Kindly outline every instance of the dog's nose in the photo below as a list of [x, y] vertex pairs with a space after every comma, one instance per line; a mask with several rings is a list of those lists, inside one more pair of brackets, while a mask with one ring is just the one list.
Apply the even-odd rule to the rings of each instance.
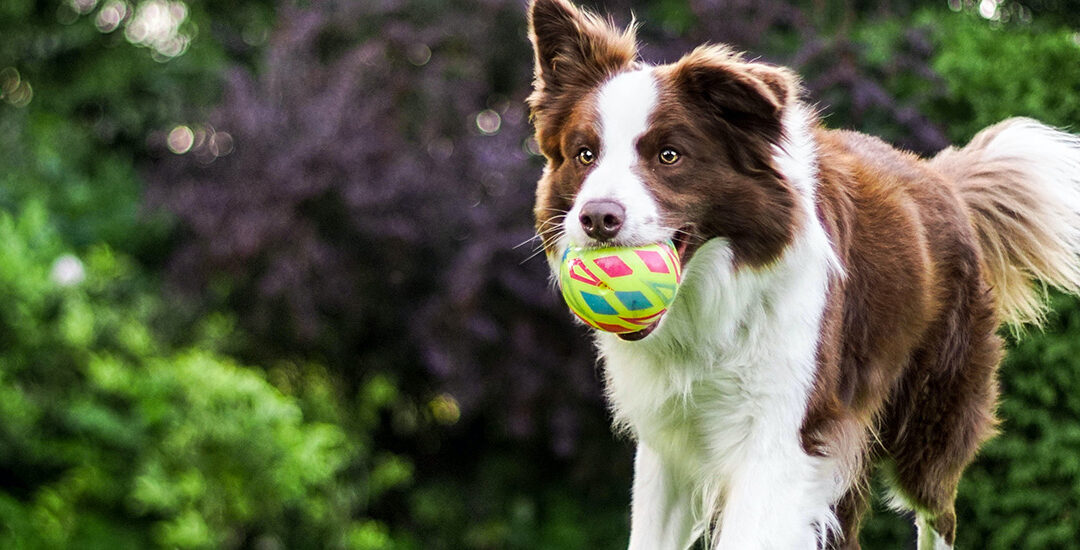
[[582, 207], [579, 219], [584, 231], [589, 237], [601, 241], [610, 240], [616, 236], [623, 224], [625, 217], [625, 208], [618, 202], [607, 200], [591, 200]]

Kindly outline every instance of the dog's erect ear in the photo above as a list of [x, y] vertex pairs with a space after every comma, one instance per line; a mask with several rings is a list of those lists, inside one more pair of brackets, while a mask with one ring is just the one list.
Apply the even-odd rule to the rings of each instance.
[[638, 56], [633, 24], [622, 32], [611, 23], [578, 8], [565, 0], [532, 0], [529, 9], [529, 30], [535, 53], [535, 70], [534, 93], [529, 100], [534, 112], [547, 94], [559, 94], [573, 89], [582, 90], [598, 84], [612, 74], [630, 66]]
[[772, 135], [779, 136], [784, 109], [797, 100], [800, 85], [797, 76], [787, 69], [762, 63], [744, 61], [738, 54], [719, 46], [704, 46], [696, 49], [672, 66], [674, 80], [679, 88], [685, 92], [689, 100], [700, 105], [707, 114], [732, 124], [755, 124]]

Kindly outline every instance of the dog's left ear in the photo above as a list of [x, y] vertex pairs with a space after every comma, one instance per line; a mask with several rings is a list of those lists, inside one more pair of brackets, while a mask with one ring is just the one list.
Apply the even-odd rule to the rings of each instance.
[[763, 63], [747, 62], [738, 55], [723, 47], [715, 46], [702, 46], [687, 55], [671, 67], [673, 78], [678, 88], [687, 94], [687, 99], [698, 104], [706, 114], [729, 123], [743, 126], [753, 124], [778, 135], [784, 110], [797, 100], [800, 87], [798, 77], [788, 69]]
[[566, 0], [532, 0], [529, 7], [529, 32], [535, 54], [535, 70], [534, 91], [528, 100], [539, 127], [543, 122], [544, 110], [568, 94], [583, 93], [601, 83], [613, 74], [630, 67], [637, 59], [637, 48], [633, 24], [627, 30], [619, 30], [611, 23], [578, 8]]

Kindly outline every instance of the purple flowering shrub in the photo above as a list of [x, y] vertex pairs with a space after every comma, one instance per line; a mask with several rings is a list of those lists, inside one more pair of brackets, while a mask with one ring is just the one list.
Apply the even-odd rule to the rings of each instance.
[[[228, 77], [224, 99], [209, 121], [215, 130], [232, 136], [232, 152], [217, 158], [198, 149], [155, 164], [149, 200], [178, 216], [183, 233], [169, 270], [175, 284], [211, 299], [221, 293], [240, 314], [252, 342], [248, 354], [261, 361], [295, 354], [317, 356], [337, 368], [346, 379], [360, 379], [374, 370], [397, 371], [406, 381], [433, 380], [468, 412], [490, 408], [519, 436], [540, 425], [552, 430], [567, 451], [573, 440], [574, 402], [598, 403], [591, 355], [549, 286], [546, 263], [538, 256], [531, 226], [531, 195], [542, 163], [528, 151], [530, 131], [523, 99], [532, 74], [518, 2], [491, 1], [439, 8], [397, 3], [322, 2], [308, 8], [282, 8], [260, 75], [236, 69]], [[542, 404], [565, 402], [549, 415]]]

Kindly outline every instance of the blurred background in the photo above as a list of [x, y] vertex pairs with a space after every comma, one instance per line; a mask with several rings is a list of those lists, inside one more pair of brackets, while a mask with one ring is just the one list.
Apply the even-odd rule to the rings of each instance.
[[[632, 443], [611, 436], [593, 352], [550, 285], [543, 257], [536, 257], [530, 206], [541, 167], [524, 106], [532, 71], [522, 0], [3, 0], [0, 4], [0, 549], [89, 548], [618, 549], [627, 542]], [[672, 61], [701, 41], [720, 41], [798, 70], [829, 126], [857, 128], [921, 153], [931, 153], [1009, 115], [1029, 115], [1058, 126], [1080, 128], [1080, 2], [1073, 0], [797, 1], [763, 0], [613, 0], [594, 6], [624, 24], [636, 13], [646, 61]], [[1001, 374], [1003, 434], [987, 446], [960, 486], [958, 549], [1062, 549], [1080, 546], [1080, 302], [1053, 294], [1054, 312], [1045, 330], [1014, 340]], [[864, 533], [866, 548], [912, 548], [913, 528], [878, 500]]]

